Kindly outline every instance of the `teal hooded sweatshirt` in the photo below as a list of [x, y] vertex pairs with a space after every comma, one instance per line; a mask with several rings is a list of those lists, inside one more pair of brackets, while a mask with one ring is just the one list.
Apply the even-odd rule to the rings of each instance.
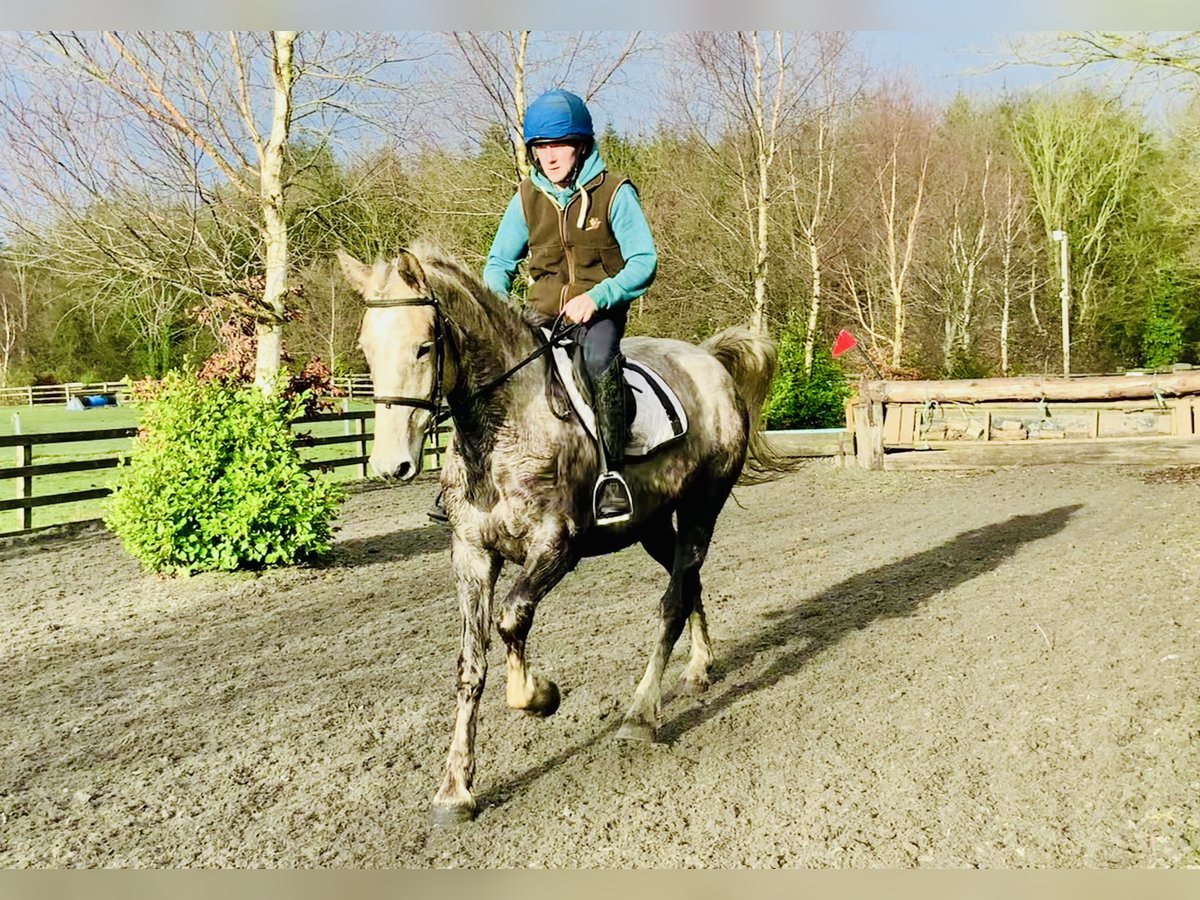
[[[655, 277], [657, 266], [657, 252], [636, 191], [630, 183], [624, 183], [614, 194], [610, 207], [610, 225], [625, 263], [621, 271], [592, 288], [587, 292], [600, 310], [620, 307], [643, 295]], [[490, 290], [503, 296], [508, 295], [519, 264], [528, 252], [528, 231], [518, 192], [508, 204], [490, 248], [483, 273], [483, 281]], [[574, 183], [567, 188], [559, 190], [536, 168], [531, 173], [532, 181], [562, 210], [578, 190], [577, 185], [587, 183], [606, 169], [597, 148], [593, 147]]]

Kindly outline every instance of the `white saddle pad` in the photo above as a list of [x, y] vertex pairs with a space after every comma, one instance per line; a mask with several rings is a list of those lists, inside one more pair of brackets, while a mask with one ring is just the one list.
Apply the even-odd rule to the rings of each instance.
[[[644, 457], [684, 435], [688, 429], [686, 414], [675, 392], [656, 372], [641, 362], [625, 359], [623, 369], [623, 376], [635, 399], [635, 407], [630, 416], [630, 436], [625, 452], [627, 457]], [[597, 436], [594, 412], [584, 399], [576, 383], [573, 364], [566, 348], [555, 345], [551, 355], [555, 367], [566, 389], [572, 405], [586, 429], [595, 440]]]

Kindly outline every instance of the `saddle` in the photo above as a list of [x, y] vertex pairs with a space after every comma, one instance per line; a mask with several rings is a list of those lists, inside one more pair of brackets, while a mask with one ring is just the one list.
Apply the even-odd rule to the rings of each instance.
[[[676, 394], [660, 375], [644, 363], [626, 358], [623, 362], [622, 373], [626, 389], [626, 407], [629, 430], [625, 455], [627, 460], [645, 458], [683, 437], [687, 431], [687, 416]], [[548, 400], [556, 415], [566, 420], [574, 412], [592, 438], [598, 440], [595, 416], [591, 406], [590, 384], [583, 367], [582, 356], [574, 342], [555, 344], [549, 356]], [[542, 328], [545, 339], [550, 340], [550, 332]]]

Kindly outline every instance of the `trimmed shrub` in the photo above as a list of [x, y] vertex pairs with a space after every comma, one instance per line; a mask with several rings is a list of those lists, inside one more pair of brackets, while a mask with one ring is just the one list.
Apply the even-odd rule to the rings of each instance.
[[268, 397], [252, 386], [198, 381], [194, 376], [168, 375], [147, 408], [128, 464], [120, 469], [105, 521], [131, 554], [152, 572], [181, 573], [287, 565], [323, 554], [329, 550], [332, 524], [342, 492], [335, 484], [314, 477], [302, 468], [288, 423], [304, 408], [305, 395]]
[[794, 319], [790, 319], [779, 335], [776, 371], [764, 410], [765, 427], [769, 429], [830, 428], [843, 426], [845, 422], [845, 399], [849, 396], [850, 390], [841, 366], [833, 360], [827, 349], [815, 348], [811, 376], [806, 378], [804, 370], [804, 328]]

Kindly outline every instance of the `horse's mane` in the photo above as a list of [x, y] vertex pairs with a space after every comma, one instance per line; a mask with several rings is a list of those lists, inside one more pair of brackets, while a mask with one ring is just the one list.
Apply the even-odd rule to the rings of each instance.
[[408, 248], [417, 257], [434, 292], [454, 322], [468, 335], [486, 338], [486, 342], [495, 346], [499, 355], [509, 357], [511, 351], [525, 346], [531, 339], [531, 327], [539, 322], [537, 315], [521, 309], [491, 291], [473, 269], [429, 239], [420, 239]]

